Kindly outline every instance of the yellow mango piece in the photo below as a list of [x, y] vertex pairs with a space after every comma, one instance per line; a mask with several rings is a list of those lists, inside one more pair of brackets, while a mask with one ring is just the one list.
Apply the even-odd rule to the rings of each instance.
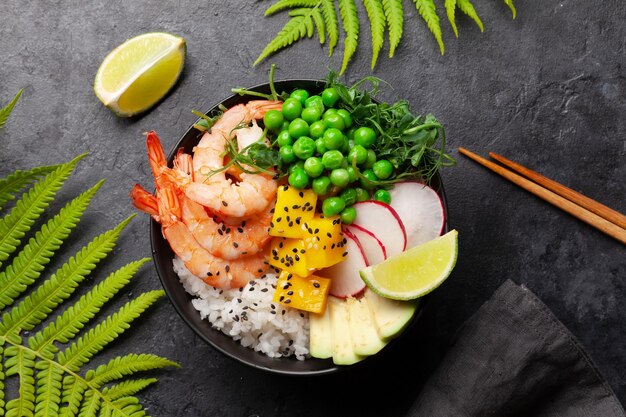
[[287, 185], [279, 187], [277, 193], [277, 200], [269, 232], [270, 236], [292, 238], [300, 238], [306, 236], [302, 227], [304, 222], [313, 218], [315, 213], [315, 208], [317, 201], [317, 195], [311, 190], [299, 190]]
[[283, 270], [278, 279], [277, 286], [273, 301], [298, 309], [315, 313], [323, 313], [326, 307], [326, 303], [330, 286], [330, 279], [316, 276], [302, 277]]
[[344, 251], [345, 241], [344, 237], [341, 231], [341, 222], [339, 216], [334, 216], [327, 218], [319, 215], [305, 222], [304, 226], [308, 235], [304, 239], [307, 258], [307, 264], [309, 268], [318, 269], [328, 267], [340, 262], [344, 259], [343, 255]]
[[293, 274], [304, 276], [310, 275], [313, 271], [308, 268], [307, 261], [305, 254], [306, 250], [304, 245], [304, 241], [300, 239], [282, 238], [274, 238], [271, 243], [271, 248], [269, 261], [270, 265]]

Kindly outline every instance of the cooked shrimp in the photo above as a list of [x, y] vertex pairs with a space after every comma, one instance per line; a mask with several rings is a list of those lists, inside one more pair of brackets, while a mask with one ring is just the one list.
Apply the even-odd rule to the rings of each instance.
[[150, 193], [138, 184], [135, 184], [131, 190], [130, 195], [133, 204], [135, 208], [148, 214], [152, 217], [158, 222], [160, 222], [158, 205], [156, 197]]

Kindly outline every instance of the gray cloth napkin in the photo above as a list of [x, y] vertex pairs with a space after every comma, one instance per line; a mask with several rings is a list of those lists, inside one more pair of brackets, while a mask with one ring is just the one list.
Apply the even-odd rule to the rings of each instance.
[[410, 415], [429, 417], [476, 417], [483, 416], [512, 417], [624, 417], [626, 414], [619, 401], [574, 337], [540, 300], [525, 287], [506, 281], [494, 294], [459, 330], [454, 344], [439, 367], [426, 384]]

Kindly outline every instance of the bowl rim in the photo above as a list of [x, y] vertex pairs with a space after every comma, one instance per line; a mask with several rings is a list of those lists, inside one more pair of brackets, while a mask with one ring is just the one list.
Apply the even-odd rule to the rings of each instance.
[[[336, 365], [329, 359], [308, 358], [304, 361], [315, 360], [329, 362], [329, 367], [317, 370], [294, 371], [267, 367], [241, 357], [218, 345], [199, 327], [191, 319], [175, 299], [166, 271], [162, 271], [159, 265], [159, 259], [162, 255], [155, 248], [155, 243], [157, 239], [163, 240], [159, 225], [154, 219], [150, 218], [149, 229], [152, 258], [158, 277], [170, 303], [189, 328], [206, 343], [229, 358], [238, 362], [254, 368], [276, 374], [294, 376], [315, 376], [332, 374], [362, 366], [381, 356], [388, 347], [397, 343], [401, 336], [410, 331], [421, 315], [429, 295], [422, 297], [417, 310], [399, 337], [390, 340], [382, 350], [376, 354], [368, 357], [352, 365]], [[444, 212], [444, 222], [443, 231], [447, 232], [449, 228], [449, 217], [446, 194], [441, 177], [438, 170], [435, 175], [437, 186], [435, 190], [441, 199]], [[189, 134], [196, 130], [192, 123], [186, 130], [167, 154], [167, 160], [170, 165], [174, 156]], [[218, 109], [223, 103], [239, 98], [243, 100], [255, 98], [235, 93], [218, 102], [203, 113], [208, 115]], [[316, 79], [283, 79], [274, 81], [275, 85], [290, 83], [312, 83], [324, 85], [327, 81]], [[269, 81], [246, 88], [246, 90], [256, 91], [269, 88]], [[292, 357], [269, 358], [269, 359], [280, 360], [297, 360]], [[232, 338], [218, 330], [220, 337]], [[261, 352], [257, 352], [245, 347], [256, 354], [266, 356]], [[180, 280], [176, 280], [174, 284], [182, 287]], [[188, 297], [193, 300], [193, 296], [183, 289]], [[202, 320], [210, 324], [206, 318]], [[196, 309], [196, 314], [200, 314]]]

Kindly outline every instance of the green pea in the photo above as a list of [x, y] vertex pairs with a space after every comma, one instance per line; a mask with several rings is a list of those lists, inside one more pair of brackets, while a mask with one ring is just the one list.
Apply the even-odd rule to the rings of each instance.
[[336, 186], [342, 188], [346, 187], [349, 183], [349, 175], [347, 170], [343, 168], [332, 169], [330, 176], [331, 183]]
[[290, 98], [292, 98], [296, 99], [300, 102], [302, 106], [304, 106], [306, 101], [309, 97], [309, 92], [303, 89], [296, 89], [290, 94]]
[[303, 169], [298, 168], [293, 171], [289, 176], [288, 181], [290, 185], [297, 189], [302, 189], [306, 188], [309, 182], [309, 177]]
[[277, 137], [277, 143], [279, 147], [287, 146], [288, 145], [292, 145], [293, 141], [288, 131], [284, 130], [279, 133]]
[[290, 124], [288, 129], [289, 133], [292, 138], [297, 139], [303, 136], [309, 136], [309, 126], [307, 122], [300, 118], [295, 118], [297, 119], [292, 120]]
[[355, 208], [353, 207], [346, 207], [342, 212], [341, 210], [340, 216], [342, 223], [348, 225], [352, 224], [356, 218], [357, 213]]
[[374, 182], [378, 180], [376, 176], [372, 170], [368, 169], [364, 171], [363, 170], [362, 174], [365, 179], [361, 178], [360, 181], [362, 187], [367, 190], [371, 190], [375, 188], [376, 184], [369, 181], [374, 181]]
[[354, 133], [354, 138], [355, 144], [360, 145], [366, 148], [370, 148], [376, 141], [376, 134], [374, 130], [368, 127], [359, 127]]
[[315, 178], [312, 182], [312, 188], [313, 192], [317, 195], [325, 195], [328, 193], [330, 185], [330, 179], [326, 176], [320, 176], [322, 177]]
[[325, 217], [330, 217], [339, 214], [345, 207], [345, 203], [342, 198], [338, 197], [330, 197], [325, 199], [322, 205], [322, 211]]
[[316, 178], [320, 176], [324, 170], [324, 166], [322, 162], [321, 158], [315, 157], [309, 157], [304, 164], [304, 169], [307, 174], [312, 178]]
[[378, 161], [373, 164], [372, 169], [377, 177], [384, 180], [388, 178], [392, 175], [393, 171], [393, 166], [391, 162], [383, 159]]
[[321, 114], [318, 109], [311, 107], [302, 110], [301, 117], [304, 120], [309, 124], [311, 124], [315, 122], [320, 120], [322, 112]]
[[293, 145], [293, 151], [296, 157], [300, 159], [305, 160], [308, 158], [312, 157], [315, 151], [315, 142], [310, 138], [305, 136], [301, 136], [303, 137], [298, 138]]
[[282, 127], [284, 120], [283, 114], [277, 110], [270, 110], [264, 115], [263, 119], [265, 127], [270, 130], [275, 132], [279, 131]]
[[325, 124], [327, 128], [334, 128], [338, 129], [342, 131], [345, 129], [345, 124], [343, 118], [338, 114], [333, 114], [327, 115], [325, 114], [323, 118], [324, 124]]
[[320, 115], [323, 114], [325, 109], [324, 106], [322, 98], [319, 95], [315, 95], [308, 98], [305, 103], [305, 108], [314, 108], [318, 110], [319, 110]]
[[281, 159], [283, 162], [288, 164], [293, 162], [296, 158], [291, 145], [284, 145], [286, 146], [282, 146], [279, 150], [279, 155]]
[[350, 206], [354, 204], [357, 200], [357, 193], [356, 189], [352, 188], [348, 188], [344, 190], [340, 193], [340, 197], [345, 201], [346, 206]]
[[326, 169], [331, 169], [340, 168], [342, 164], [343, 156], [340, 151], [336, 150], [330, 150], [325, 152], [322, 156], [322, 160], [323, 164]]
[[356, 189], [355, 187], [356, 193], [356, 198], [357, 202], [365, 201], [370, 199], [370, 195], [369, 191], [359, 187], [357, 187]]
[[372, 168], [375, 163], [377, 159], [376, 153], [371, 149], [368, 149], [367, 154], [367, 160], [363, 163], [363, 167], [368, 168]]
[[335, 88], [334, 87], [330, 87], [325, 89], [322, 93], [322, 98], [323, 102], [326, 107], [333, 107], [339, 99], [340, 98], [339, 94]]
[[284, 121], [281, 127], [280, 131], [284, 131], [288, 130], [289, 124], [290, 124], [289, 121], [285, 120]]
[[316, 149], [316, 153], [320, 155], [323, 155], [327, 150], [326, 146], [325, 145], [324, 140], [323, 138], [319, 138], [315, 140]]
[[359, 165], [367, 161], [368, 153], [368, 152], [363, 146], [359, 145], [355, 145], [349, 152], [348, 157], [349, 162], [351, 163], [356, 160], [356, 164]]
[[324, 143], [327, 149], [334, 150], [343, 148], [344, 142], [344, 135], [339, 129], [335, 128], [328, 128], [324, 133], [323, 137], [324, 139]]
[[295, 170], [299, 169], [304, 170], [304, 161], [302, 160], [298, 160], [295, 162], [289, 167], [288, 172], [290, 174], [294, 172]]
[[323, 118], [332, 115], [337, 115], [337, 109], [333, 108], [328, 108], [323, 114]]
[[351, 128], [353, 124], [353, 120], [351, 114], [347, 110], [343, 109], [339, 109], [337, 112], [338, 115], [341, 116], [344, 122], [345, 128], [347, 129]]
[[301, 113], [302, 109], [302, 103], [297, 99], [293, 98], [289, 98], [284, 101], [282, 108], [282, 112], [285, 119], [289, 121], [293, 120], [299, 117]]
[[390, 193], [386, 190], [382, 189], [378, 189], [374, 194], [374, 200], [380, 201], [385, 203], [390, 205], [391, 199]]
[[325, 124], [320, 120], [314, 122], [309, 126], [310, 136], [311, 137], [315, 139], [320, 138], [324, 135], [326, 128]]
[[346, 169], [348, 172], [350, 181], [348, 182], [352, 183], [356, 181], [357, 180], [357, 176], [355, 170], [352, 166], [347, 166]]
[[353, 141], [354, 139], [354, 134], [356, 130], [356, 128], [355, 127], [351, 127], [351, 128], [347, 130], [346, 135], [350, 141]]

